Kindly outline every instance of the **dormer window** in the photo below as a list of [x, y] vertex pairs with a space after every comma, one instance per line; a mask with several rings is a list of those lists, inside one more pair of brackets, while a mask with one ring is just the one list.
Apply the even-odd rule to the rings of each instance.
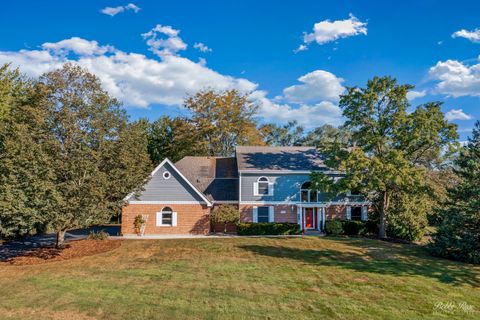
[[257, 179], [257, 182], [254, 183], [254, 195], [257, 196], [269, 196], [273, 195], [273, 183], [270, 182], [268, 178], [263, 176]]

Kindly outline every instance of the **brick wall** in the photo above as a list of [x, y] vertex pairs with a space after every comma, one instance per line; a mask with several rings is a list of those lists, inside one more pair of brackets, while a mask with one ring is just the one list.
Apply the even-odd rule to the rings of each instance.
[[[209, 218], [210, 208], [199, 204], [182, 204], [162, 205], [140, 204], [131, 204], [122, 208], [122, 219], [121, 230], [122, 234], [134, 234], [134, 220], [136, 215], [148, 215], [148, 218], [145, 231], [145, 235], [164, 234], [207, 234], [210, 230], [210, 220]], [[177, 226], [156, 226], [156, 213], [160, 211], [167, 206], [177, 213]]]
[[[297, 223], [297, 210], [295, 205], [274, 205], [274, 218], [275, 222], [284, 222]], [[246, 204], [246, 205], [242, 204], [239, 208], [240, 212], [240, 222], [253, 222], [253, 207], [255, 206], [259, 207], [263, 205], [250, 205]], [[284, 213], [281, 212], [284, 211]]]

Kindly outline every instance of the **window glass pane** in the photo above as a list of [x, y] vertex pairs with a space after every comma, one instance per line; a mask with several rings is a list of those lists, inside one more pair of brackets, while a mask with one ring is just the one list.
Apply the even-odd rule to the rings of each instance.
[[170, 212], [166, 213], [168, 212], [163, 212], [162, 215], [162, 224], [165, 225], [172, 225], [172, 213]]
[[257, 211], [258, 215], [258, 222], [269, 222], [269, 207], [258, 207]]
[[360, 207], [352, 207], [351, 210], [351, 219], [354, 220], [361, 220], [361, 216], [362, 208]]
[[316, 191], [312, 191], [311, 189], [310, 194], [310, 202], [317, 202], [317, 193]]
[[261, 183], [258, 183], [258, 194], [261, 195], [268, 195], [268, 183], [263, 182], [259, 182]]
[[309, 201], [308, 190], [302, 190], [301, 193], [301, 202], [307, 202]]
[[265, 177], [261, 177], [261, 179], [260, 177], [258, 181], [260, 182], [264, 181], [262, 182], [268, 182], [268, 179]]

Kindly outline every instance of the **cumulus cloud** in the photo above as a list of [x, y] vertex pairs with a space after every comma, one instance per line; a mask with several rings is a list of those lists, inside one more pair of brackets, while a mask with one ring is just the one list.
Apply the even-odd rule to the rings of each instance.
[[66, 62], [72, 62], [86, 68], [99, 77], [104, 87], [108, 92], [122, 101], [128, 106], [141, 107], [147, 107], [153, 104], [173, 105], [177, 106], [181, 104], [186, 95], [208, 87], [213, 89], [222, 90], [235, 88], [243, 92], [249, 92], [256, 89], [257, 84], [245, 79], [224, 75], [206, 67], [203, 63], [197, 63], [183, 57], [171, 55], [164, 56], [159, 60], [149, 58], [142, 54], [124, 52], [109, 46], [101, 46], [96, 42], [78, 38], [73, 41], [69, 39], [53, 43], [45, 43], [40, 50], [0, 51], [0, 64], [11, 62], [14, 67], [20, 67], [22, 71], [31, 76], [37, 76], [54, 69], [59, 68]]
[[412, 90], [407, 93], [407, 99], [411, 101], [412, 100], [423, 97], [427, 94], [427, 90], [418, 91]]
[[176, 55], [180, 51], [184, 50], [188, 47], [179, 36], [180, 30], [175, 29], [170, 26], [163, 26], [158, 24], [152, 29], [146, 33], [142, 34], [142, 36], [146, 41], [147, 45], [151, 48], [149, 50], [160, 57], [168, 55]]
[[480, 43], [480, 28], [477, 28], [476, 30], [470, 31], [464, 29], [457, 31], [456, 32], [452, 34], [452, 38], [457, 38], [459, 37], [464, 38], [476, 43]]
[[434, 66], [429, 69], [429, 74], [432, 79], [438, 82], [434, 90], [439, 93], [455, 97], [468, 96], [480, 96], [480, 63], [469, 66], [456, 60], [449, 60], [445, 61], [440, 61]]
[[297, 120], [298, 123], [308, 129], [316, 127], [326, 123], [334, 125], [339, 125], [343, 122], [341, 109], [335, 104], [329, 101], [324, 101], [314, 104], [301, 104], [295, 107], [289, 104], [284, 104], [273, 102], [271, 99], [267, 98], [267, 92], [262, 90], [258, 90], [251, 93], [251, 98], [260, 105], [259, 114], [263, 119], [269, 122], [277, 122], [284, 123], [293, 120]]
[[312, 33], [304, 33], [303, 42], [296, 50], [297, 52], [306, 50], [308, 45], [313, 42], [315, 42], [320, 45], [337, 40], [337, 39], [360, 35], [360, 34], [367, 35], [367, 23], [359, 20], [352, 14], [350, 14], [349, 19], [332, 21], [328, 20], [324, 20], [314, 24]]
[[446, 113], [445, 118], [450, 121], [455, 120], [468, 120], [472, 119], [472, 116], [465, 113], [464, 113], [462, 109], [452, 109]]
[[194, 44], [194, 48], [199, 50], [199, 51], [204, 53], [206, 52], [210, 52], [214, 51], [203, 43], [199, 42]]
[[339, 95], [345, 90], [341, 84], [344, 80], [327, 71], [321, 70], [316, 70], [306, 74], [299, 78], [297, 80], [303, 84], [294, 85], [286, 88], [282, 91], [287, 101], [297, 103], [302, 103], [317, 102], [323, 100], [330, 100], [335, 101], [339, 99]]
[[130, 10], [136, 13], [142, 9], [132, 3], [128, 3], [128, 4], [124, 6], [110, 7], [106, 7], [100, 10], [100, 12], [107, 15], [114, 16], [125, 11]]

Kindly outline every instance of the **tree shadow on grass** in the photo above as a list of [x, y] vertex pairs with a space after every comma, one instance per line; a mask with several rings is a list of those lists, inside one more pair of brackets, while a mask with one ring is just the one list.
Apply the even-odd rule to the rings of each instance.
[[479, 273], [474, 271], [471, 264], [459, 263], [429, 256], [425, 249], [410, 245], [391, 244], [378, 241], [355, 239], [350, 239], [344, 244], [354, 247], [343, 250], [327, 249], [304, 249], [292, 247], [280, 246], [248, 245], [242, 245], [238, 248], [260, 255], [271, 257], [289, 259], [320, 266], [334, 266], [357, 271], [402, 276], [410, 276], [414, 275], [433, 278], [445, 283], [456, 284], [468, 284], [476, 287], [480, 286]]

